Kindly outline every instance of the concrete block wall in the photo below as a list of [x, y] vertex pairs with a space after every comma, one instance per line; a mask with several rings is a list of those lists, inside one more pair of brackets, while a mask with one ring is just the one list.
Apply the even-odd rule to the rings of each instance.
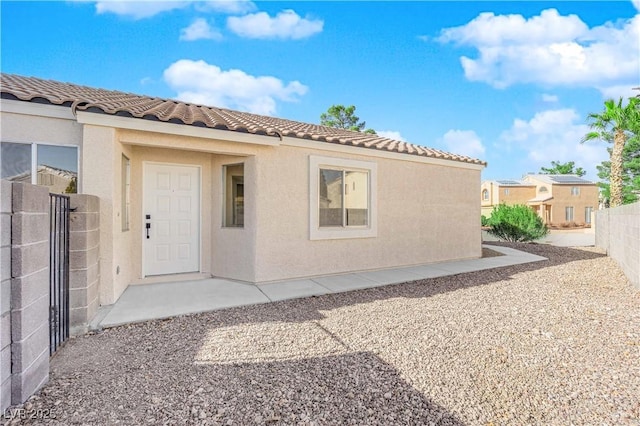
[[3, 410], [11, 404], [11, 314], [10, 310], [11, 306], [11, 225], [12, 203], [12, 186], [10, 182], [2, 180], [0, 183], [0, 410]]
[[49, 373], [49, 208], [48, 188], [23, 183], [12, 183], [11, 256], [11, 354], [11, 384], [12, 404], [19, 404], [23, 402], [47, 382]]
[[627, 277], [634, 287], [640, 290], [640, 201], [636, 203], [609, 209], [601, 210], [596, 213], [596, 246], [600, 247], [606, 250], [607, 254], [617, 262]]
[[75, 336], [87, 332], [89, 322], [93, 319], [99, 306], [99, 293], [98, 289], [100, 277], [99, 262], [100, 253], [99, 248], [100, 244], [99, 197], [81, 194], [70, 194], [70, 206], [72, 210], [70, 217], [70, 334]]

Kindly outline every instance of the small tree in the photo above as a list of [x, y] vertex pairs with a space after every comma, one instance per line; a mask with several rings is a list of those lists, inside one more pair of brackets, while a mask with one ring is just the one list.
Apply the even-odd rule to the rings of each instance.
[[377, 133], [372, 129], [368, 129], [364, 130], [367, 122], [361, 121], [355, 114], [356, 107], [353, 105], [346, 107], [343, 105], [332, 105], [327, 112], [321, 114], [321, 125], [331, 127], [350, 130], [360, 132], [364, 131], [364, 133], [375, 134]]
[[565, 174], [576, 175], [581, 177], [585, 175], [586, 171], [580, 167], [575, 168], [575, 163], [572, 161], [566, 163], [562, 163], [555, 161], [551, 161], [551, 167], [547, 168], [545, 167], [541, 167], [541, 174], [559, 174], [561, 175]]
[[524, 205], [508, 205], [502, 204], [495, 207], [488, 221], [490, 228], [487, 232], [492, 235], [504, 241], [519, 242], [527, 242], [536, 240], [542, 238], [548, 234], [549, 230], [540, 217], [530, 208]]

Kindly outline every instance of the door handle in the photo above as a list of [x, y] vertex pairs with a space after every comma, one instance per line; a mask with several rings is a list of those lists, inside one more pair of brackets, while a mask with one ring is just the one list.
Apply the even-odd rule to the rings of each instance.
[[151, 224], [150, 223], [146, 223], [146, 238], [149, 239], [150, 237], [149, 231], [151, 227]]

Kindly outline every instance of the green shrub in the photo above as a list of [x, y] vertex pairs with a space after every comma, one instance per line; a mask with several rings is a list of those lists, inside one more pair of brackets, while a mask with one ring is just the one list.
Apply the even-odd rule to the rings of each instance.
[[492, 235], [504, 241], [519, 242], [526, 242], [539, 239], [547, 235], [549, 231], [547, 227], [539, 216], [530, 208], [524, 205], [514, 205], [510, 206], [502, 204], [495, 207], [488, 221], [490, 228], [487, 232]]
[[481, 225], [482, 227], [486, 227], [489, 226], [489, 218], [483, 215], [481, 215]]

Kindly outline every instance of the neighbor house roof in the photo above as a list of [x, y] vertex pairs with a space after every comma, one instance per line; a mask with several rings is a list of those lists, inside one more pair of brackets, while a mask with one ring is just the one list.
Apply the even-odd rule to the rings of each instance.
[[497, 185], [500, 186], [535, 186], [535, 185], [529, 182], [522, 181], [520, 180], [507, 179], [503, 180], [495, 180], [489, 181], [487, 182], [492, 182]]
[[549, 184], [570, 185], [593, 185], [594, 183], [588, 180], [582, 178], [576, 175], [550, 174], [530, 174], [525, 177], [530, 177]]
[[2, 98], [72, 107], [73, 111], [83, 111], [172, 123], [260, 135], [283, 136], [372, 149], [462, 162], [486, 166], [486, 162], [466, 156], [449, 153], [439, 150], [369, 134], [242, 112], [172, 100], [101, 89], [54, 81], [8, 74], [1, 74], [0, 86]]

